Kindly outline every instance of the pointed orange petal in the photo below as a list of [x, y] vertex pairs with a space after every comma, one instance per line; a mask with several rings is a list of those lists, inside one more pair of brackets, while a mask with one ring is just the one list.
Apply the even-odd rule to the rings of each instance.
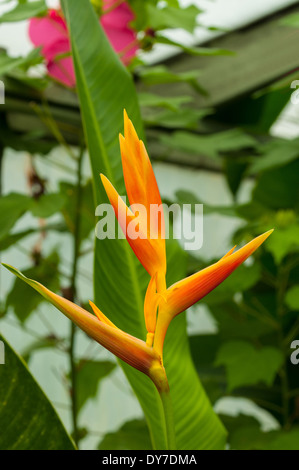
[[224, 255], [221, 259], [224, 259], [229, 256], [233, 253], [236, 247], [236, 244], [229, 252]]
[[10, 271], [37, 291], [79, 327], [89, 336], [95, 340], [119, 358], [147, 375], [152, 376], [152, 370], [156, 367], [161, 367], [161, 360], [157, 353], [144, 342], [126, 333], [119, 329], [97, 320], [96, 316], [91, 314], [84, 309], [64, 298], [52, 292], [41, 284], [33, 280], [27, 278], [20, 272], [11, 266], [3, 264]]
[[229, 252], [226, 256], [216, 263], [189, 277], [171, 286], [167, 291], [167, 309], [173, 317], [188, 308], [208, 294], [222, 282], [241, 264], [266, 240], [273, 231], [272, 229], [256, 238], [234, 253]]
[[127, 229], [130, 223], [134, 221], [135, 217], [134, 215], [119, 196], [116, 190], [107, 178], [104, 175], [100, 175], [108, 197], [113, 208], [119, 223], [132, 249], [136, 256], [147, 271], [152, 277], [160, 268], [159, 264], [160, 262], [160, 258], [157, 254], [157, 252], [154, 247], [156, 240], [153, 240], [153, 244], [147, 237], [145, 233], [140, 236], [135, 238], [128, 236]]
[[[131, 205], [138, 203], [143, 205], [147, 208], [148, 218], [148, 228], [150, 225], [150, 209], [151, 205], [162, 205], [161, 197], [152, 166], [143, 142], [139, 139], [135, 129], [126, 112], [124, 112], [124, 123], [125, 137], [120, 136], [120, 144], [124, 177], [128, 197]], [[151, 228], [161, 237], [161, 233], [164, 234], [164, 220], [163, 211], [161, 211], [161, 216], [159, 222], [159, 226]]]
[[99, 320], [104, 323], [112, 327], [117, 328], [101, 311], [92, 301], [89, 301], [89, 303], [92, 309]]

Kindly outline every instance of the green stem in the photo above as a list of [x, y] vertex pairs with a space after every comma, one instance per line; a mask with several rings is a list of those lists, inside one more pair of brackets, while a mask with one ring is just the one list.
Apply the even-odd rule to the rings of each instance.
[[176, 442], [174, 425], [174, 421], [172, 401], [170, 394], [168, 386], [168, 390], [159, 391], [160, 397], [162, 402], [164, 413], [165, 425], [167, 441], [167, 450], [176, 450]]
[[[76, 209], [74, 228], [73, 264], [70, 291], [73, 302], [75, 300], [77, 292], [77, 287], [76, 282], [78, 267], [78, 260], [80, 253], [80, 237], [81, 215], [82, 185], [81, 181], [82, 177], [82, 164], [84, 153], [84, 148], [82, 145], [78, 159], [77, 174], [77, 188], [75, 205]], [[69, 357], [71, 376], [71, 405], [72, 417], [73, 435], [74, 441], [78, 447], [79, 436], [77, 418], [77, 371], [75, 359], [76, 325], [71, 321], [70, 334], [70, 340]]]
[[2, 175], [3, 169], [3, 161], [4, 149], [2, 145], [0, 143], [0, 196], [2, 195], [3, 189], [2, 185], [3, 185]]
[[282, 318], [285, 313], [284, 299], [288, 283], [289, 276], [290, 270], [288, 266], [279, 268], [278, 278], [279, 284], [278, 282], [277, 299], [277, 318], [281, 319], [280, 324], [280, 329], [278, 332], [278, 342], [280, 349], [283, 354], [284, 358], [283, 364], [279, 373], [281, 384], [281, 390], [283, 413], [283, 422], [284, 428], [288, 428], [289, 418], [289, 414], [290, 410], [289, 405], [289, 385], [287, 365], [287, 360], [285, 356], [284, 337], [284, 332], [282, 322]]
[[160, 363], [159, 366], [155, 367], [151, 370], [149, 374], [155, 385], [158, 391], [160, 396], [164, 414], [164, 419], [166, 442], [166, 450], [176, 450], [176, 446], [175, 431], [173, 410], [168, 381], [166, 374], [165, 369]]

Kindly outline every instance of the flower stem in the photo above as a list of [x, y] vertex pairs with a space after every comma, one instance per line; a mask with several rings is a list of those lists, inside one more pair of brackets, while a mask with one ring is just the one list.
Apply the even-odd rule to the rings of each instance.
[[153, 368], [150, 372], [150, 376], [154, 383], [159, 393], [161, 400], [163, 408], [166, 440], [166, 450], [176, 450], [176, 446], [175, 431], [173, 410], [168, 381], [165, 370], [165, 368], [161, 365], [158, 367]]
[[[81, 181], [82, 177], [82, 164], [84, 152], [84, 146], [82, 145], [77, 165], [77, 191], [75, 205], [76, 209], [74, 230], [73, 266], [72, 271], [70, 292], [72, 297], [73, 302], [77, 294], [77, 288], [76, 284], [78, 261], [80, 250], [80, 237], [81, 215], [82, 185]], [[69, 358], [71, 374], [71, 408], [72, 414], [73, 436], [75, 442], [78, 448], [79, 434], [78, 430], [77, 415], [77, 371], [75, 359], [75, 351], [76, 329], [75, 323], [71, 322], [70, 331], [70, 343]]]
[[176, 450], [176, 443], [174, 425], [173, 409], [172, 404], [171, 398], [169, 390], [169, 386], [167, 391], [163, 391], [159, 392], [160, 394], [164, 412], [165, 424], [167, 440], [167, 450]]

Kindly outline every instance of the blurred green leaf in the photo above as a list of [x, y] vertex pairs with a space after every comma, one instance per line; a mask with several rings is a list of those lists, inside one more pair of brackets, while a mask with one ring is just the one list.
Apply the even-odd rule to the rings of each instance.
[[1, 216], [0, 233], [0, 239], [4, 238], [9, 232], [15, 224], [30, 207], [31, 203], [31, 198], [26, 195], [19, 193], [11, 193], [7, 195], [0, 198], [0, 212]]
[[293, 286], [288, 290], [286, 294], [285, 301], [286, 305], [292, 310], [299, 310], [299, 285], [294, 285], [296, 286]]
[[34, 352], [50, 348], [55, 348], [59, 349], [60, 345], [61, 346], [65, 347], [65, 340], [61, 338], [59, 338], [53, 335], [47, 335], [49, 336], [42, 337], [28, 345], [22, 353], [22, 356], [26, 362], [27, 363], [28, 363], [31, 357]]
[[298, 182], [299, 164], [299, 160], [296, 160], [282, 167], [269, 170], [264, 172], [259, 176], [256, 187], [254, 188], [253, 195], [254, 200], [272, 209], [295, 208], [299, 206], [299, 187]]
[[191, 101], [191, 96], [163, 96], [152, 93], [143, 92], [138, 94], [138, 98], [140, 106], [147, 107], [159, 107], [168, 109], [172, 111], [178, 111], [181, 105], [187, 103]]
[[202, 94], [206, 94], [206, 93], [199, 84], [198, 79], [200, 75], [200, 71], [198, 70], [176, 73], [170, 70], [164, 65], [158, 65], [150, 67], [143, 68], [138, 71], [138, 77], [140, 77], [144, 84], [149, 86], [154, 85], [174, 83], [188, 83], [192, 87], [198, 92]]
[[104, 438], [100, 443], [98, 447], [99, 450], [152, 450], [151, 442], [149, 433], [148, 428], [145, 421], [137, 420], [132, 420], [132, 421], [125, 423], [118, 431], [106, 434]]
[[5, 115], [0, 113], [0, 142], [3, 147], [9, 147], [17, 151], [26, 151], [32, 154], [36, 153], [41, 154], [47, 154], [58, 144], [54, 141], [49, 141], [44, 139], [45, 131], [31, 132], [21, 134], [13, 131], [9, 128], [5, 120]]
[[21, 57], [10, 57], [4, 50], [0, 51], [0, 77], [10, 72], [15, 69], [20, 68], [27, 68], [30, 66], [35, 65], [42, 62], [42, 57], [39, 53], [39, 49], [33, 49], [27, 56]]
[[33, 1], [24, 3], [18, 3], [15, 8], [3, 14], [0, 18], [0, 23], [9, 22], [17, 22], [29, 19], [33, 17], [41, 15], [47, 13], [47, 6], [45, 0], [41, 0], [37, 1]]
[[[91, 232], [95, 227], [95, 207], [92, 183], [89, 179], [86, 183], [81, 185], [81, 200], [80, 209], [81, 213], [80, 224], [80, 237], [81, 241], [87, 238]], [[68, 199], [62, 209], [62, 213], [66, 224], [70, 232], [74, 233], [75, 226], [76, 208], [73, 202], [75, 199], [77, 187], [68, 182], [60, 182], [60, 192]]]
[[221, 339], [218, 334], [213, 335], [192, 335], [189, 337], [189, 341], [191, 352], [196, 369], [200, 377], [204, 387], [210, 399], [213, 404], [226, 393], [227, 385], [225, 372], [222, 367], [216, 368], [214, 364], [217, 352], [221, 343]]
[[[7, 297], [6, 302], [6, 309], [9, 306], [13, 307], [15, 314], [22, 323], [24, 323], [30, 315], [44, 300], [43, 296], [38, 296], [33, 290], [28, 288], [24, 282], [17, 278], [14, 283], [12, 288]], [[47, 257], [42, 259], [37, 266], [24, 270], [25, 275], [38, 281], [45, 285], [54, 292], [58, 290], [59, 286], [59, 280], [58, 271], [59, 259], [58, 254], [54, 252]]]
[[236, 196], [246, 171], [248, 167], [248, 162], [242, 161], [242, 158], [231, 158], [227, 157], [224, 162], [224, 169], [227, 182], [230, 189], [233, 195]]
[[215, 364], [218, 366], [223, 365], [226, 367], [228, 379], [228, 390], [231, 391], [240, 386], [256, 384], [262, 382], [270, 386], [273, 382], [276, 374], [283, 362], [283, 355], [279, 350], [272, 347], [267, 347], [256, 349], [252, 344], [241, 341], [233, 341], [225, 344], [221, 346], [218, 352]]
[[231, 446], [233, 450], [299, 450], [299, 429], [295, 427], [288, 431], [278, 430], [280, 431], [262, 432], [257, 425], [252, 425], [247, 427], [241, 428], [233, 434], [231, 441]]
[[149, 113], [143, 119], [146, 126], [155, 126], [167, 128], [182, 129], [180, 128], [189, 129], [196, 129], [198, 125], [199, 120], [206, 116], [208, 112], [204, 110], [196, 110], [190, 109], [182, 108], [175, 111], [170, 110], [166, 110], [161, 112]]
[[290, 253], [299, 251], [299, 246], [298, 242], [299, 238], [299, 224], [293, 224], [283, 229], [276, 229], [271, 236], [267, 242], [266, 248], [273, 256], [277, 265], [281, 263], [284, 257]]
[[286, 26], [290, 26], [295, 28], [299, 28], [299, 13], [297, 12], [298, 13], [293, 13], [287, 16], [280, 20], [280, 24]]
[[236, 208], [233, 206], [212, 206], [198, 199], [198, 197], [192, 193], [188, 191], [184, 190], [177, 190], [175, 194], [176, 198], [176, 203], [183, 204], [191, 204], [191, 210], [194, 211], [195, 204], [203, 204], [204, 208], [204, 215], [216, 213], [227, 216], [232, 217], [236, 217]]
[[56, 223], [58, 224], [53, 224], [45, 226], [46, 227], [40, 226], [35, 228], [31, 228], [11, 234], [7, 234], [7, 235], [0, 239], [0, 252], [5, 250], [16, 244], [21, 240], [26, 237], [30, 235], [42, 232], [47, 232], [54, 231], [62, 233], [66, 232], [67, 230], [66, 226], [63, 224]]
[[299, 157], [299, 139], [289, 140], [276, 139], [261, 147], [262, 155], [256, 157], [251, 165], [248, 174], [254, 174], [270, 169], [278, 167], [283, 166], [288, 163], [291, 162]]
[[74, 446], [70, 438], [67, 434], [54, 409], [30, 373], [22, 359], [17, 355], [6, 341], [0, 335], [0, 340], [5, 342], [5, 364], [0, 366], [0, 419], [2, 432], [0, 434], [0, 450], [74, 450]]
[[225, 341], [240, 340], [251, 340], [253, 341], [259, 338], [273, 334], [276, 330], [276, 326], [274, 322], [265, 317], [254, 309], [249, 315], [248, 311], [248, 307], [247, 303], [237, 303], [231, 300], [216, 304], [210, 304], [209, 309], [217, 323], [219, 330], [219, 337], [221, 342]]
[[186, 53], [190, 55], [197, 56], [208, 56], [229, 55], [234, 55], [234, 52], [224, 49], [215, 48], [207, 47], [195, 47], [187, 46], [183, 44], [170, 39], [160, 34], [156, 34], [152, 39], [153, 44], [157, 43], [160, 44], [164, 44], [172, 46], [179, 48]]
[[199, 135], [181, 131], [175, 132], [170, 135], [162, 135], [160, 138], [161, 142], [171, 148], [177, 149], [200, 156], [204, 155], [213, 159], [219, 159], [221, 156], [233, 151], [239, 150], [243, 148], [256, 147], [256, 140], [239, 129], [234, 129], [214, 134], [204, 135]]
[[148, 20], [148, 26], [156, 31], [165, 29], [174, 28], [181, 28], [186, 30], [192, 33], [197, 25], [197, 16], [201, 11], [195, 5], [191, 5], [185, 8], [177, 8], [170, 6], [166, 6], [163, 8], [157, 8], [153, 5], [151, 3], [147, 3], [146, 5]]
[[77, 373], [76, 374], [77, 396], [77, 412], [79, 412], [85, 404], [89, 398], [94, 398], [97, 394], [98, 390], [101, 380], [108, 376], [112, 372], [116, 366], [116, 364], [109, 361], [94, 361], [82, 359], [76, 366]]
[[239, 431], [245, 428], [254, 428], [257, 434], [261, 433], [260, 432], [260, 423], [252, 416], [248, 415], [242, 414], [236, 415], [225, 415], [221, 414], [220, 417], [225, 426], [229, 433], [229, 442], [234, 440], [234, 436], [239, 433]]
[[67, 198], [65, 194], [61, 193], [50, 193], [48, 194], [44, 194], [36, 199], [32, 199], [30, 210], [32, 214], [36, 217], [41, 218], [46, 218], [50, 217], [63, 209], [67, 202]]

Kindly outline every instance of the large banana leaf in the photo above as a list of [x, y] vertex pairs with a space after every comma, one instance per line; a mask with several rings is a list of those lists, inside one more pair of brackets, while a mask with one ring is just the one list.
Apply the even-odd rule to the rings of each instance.
[[4, 345], [5, 355], [5, 363], [0, 366], [0, 450], [74, 450], [74, 446], [70, 438], [67, 434], [54, 409], [30, 373], [26, 366], [0, 334], [0, 339]]
[[[125, 194], [118, 140], [118, 134], [123, 131], [123, 109], [126, 109], [140, 136], [142, 136], [142, 125], [134, 83], [107, 40], [89, 0], [63, 0], [63, 5], [69, 27], [82, 117], [88, 146], [94, 179], [96, 205], [107, 201], [99, 179], [99, 173], [104, 173], [116, 187], [121, 195]], [[186, 330], [185, 317], [182, 315], [175, 320], [168, 333], [165, 348], [165, 365], [170, 384], [175, 418], [175, 429], [179, 449], [204, 449], [223, 448], [225, 440], [225, 430], [215, 414], [201, 386], [190, 356]], [[126, 240], [107, 240], [96, 241], [94, 272], [95, 301], [108, 317], [122, 329], [144, 340], [146, 335], [143, 313], [143, 302], [146, 286], [149, 280], [148, 275], [135, 257]], [[154, 386], [147, 377], [126, 365], [122, 365], [143, 409], [149, 428], [154, 448], [165, 449], [165, 440], [162, 408], [158, 394]], [[172, 246], [168, 252], [169, 272], [173, 278], [184, 274], [184, 260], [177, 246]]]

